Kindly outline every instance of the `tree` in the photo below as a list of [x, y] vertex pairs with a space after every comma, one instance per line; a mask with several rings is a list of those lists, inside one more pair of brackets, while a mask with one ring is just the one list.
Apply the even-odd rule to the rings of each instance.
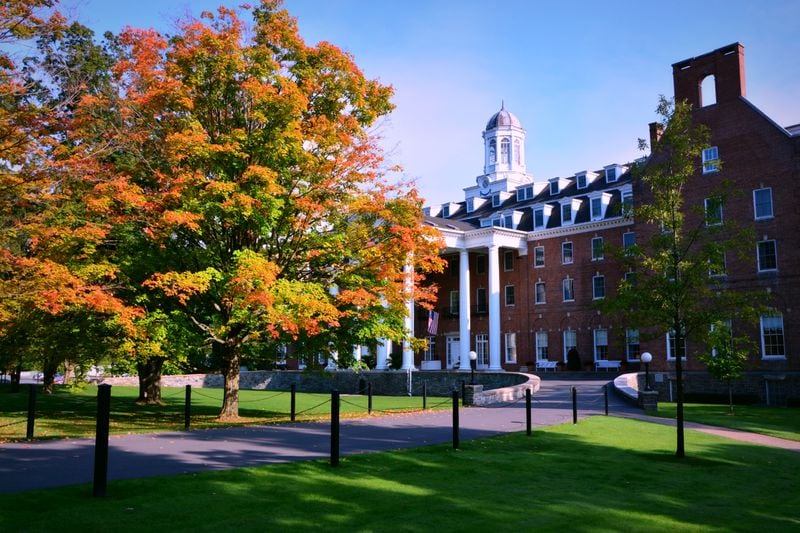
[[[649, 158], [635, 170], [639, 179], [642, 203], [633, 209], [633, 215], [644, 230], [637, 237], [637, 245], [619, 251], [618, 257], [624, 267], [635, 274], [622, 282], [616, 296], [608, 298], [602, 305], [605, 309], [621, 318], [628, 327], [646, 328], [642, 338], [662, 337], [669, 332], [675, 365], [677, 412], [677, 433], [676, 456], [685, 457], [684, 422], [683, 360], [686, 356], [684, 348], [686, 338], [708, 346], [712, 325], [730, 320], [739, 323], [749, 323], [757, 316], [756, 305], [758, 297], [740, 290], [732, 290], [727, 286], [724, 274], [724, 258], [752, 249], [752, 234], [746, 230], [732, 226], [730, 221], [716, 221], [708, 225], [710, 214], [685, 203], [686, 190], [694, 176], [699, 174], [702, 149], [708, 147], [710, 132], [706, 126], [694, 122], [690, 106], [683, 102], [673, 103], [662, 97], [657, 110], [662, 119], [658, 125], [663, 134], [655, 145]], [[720, 178], [715, 198], [722, 202], [736, 192]], [[646, 143], [640, 139], [640, 148], [647, 149]]]
[[[332, 350], [379, 337], [409, 339], [403, 325], [410, 290], [417, 301], [430, 303], [433, 292], [422, 283], [426, 270], [441, 268], [437, 233], [422, 224], [421, 200], [413, 188], [388, 182], [377, 142], [368, 129], [391, 110], [391, 89], [363, 76], [350, 56], [327, 42], [308, 47], [299, 36], [294, 20], [274, 1], [264, 1], [252, 11], [253, 25], [249, 29], [234, 10], [225, 9], [183, 22], [177, 35], [169, 39], [154, 31], [128, 30], [119, 36], [120, 57], [112, 69], [115, 94], [84, 96], [76, 113], [76, 135], [94, 140], [80, 144], [71, 156], [78, 166], [92, 159], [92, 180], [97, 184], [85, 200], [90, 209], [104, 214], [114, 227], [149, 239], [148, 248], [159, 250], [157, 260], [140, 266], [150, 269], [142, 287], [173, 300], [184, 315], [204, 335], [222, 361], [225, 386], [221, 419], [238, 417], [239, 368], [247, 347], [260, 341], [312, 343]], [[404, 273], [406, 265], [413, 265], [413, 274]]]
[[716, 378], [727, 383], [729, 404], [729, 410], [732, 415], [734, 411], [732, 380], [741, 378], [746, 367], [747, 359], [752, 342], [746, 337], [734, 337], [729, 323], [720, 321], [713, 324], [708, 338], [710, 349], [700, 354], [700, 358], [706, 366], [709, 372]]

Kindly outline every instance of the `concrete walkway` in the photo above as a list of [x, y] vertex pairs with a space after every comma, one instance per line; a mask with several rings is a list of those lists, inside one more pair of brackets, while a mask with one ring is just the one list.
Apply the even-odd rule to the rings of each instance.
[[[330, 427], [328, 423], [299, 423], [286, 425], [245, 427], [214, 430], [111, 436], [109, 443], [109, 480], [149, 477], [280, 463], [290, 461], [328, 458], [330, 454]], [[94, 439], [71, 439], [67, 440], [0, 444], [0, 494], [93, 482]], [[341, 421], [340, 456], [452, 442], [452, 409], [441, 411], [370, 417]], [[572, 421], [571, 387], [576, 386], [580, 418], [604, 413], [603, 380], [591, 381], [545, 380], [533, 401], [533, 427], [538, 428]], [[462, 441], [501, 433], [525, 431], [525, 402], [521, 400], [514, 403], [478, 408], [460, 408], [460, 437]], [[609, 393], [609, 411], [611, 415], [633, 417], [656, 422], [616, 397]], [[770, 438], [715, 428], [723, 436], [767, 445]]]

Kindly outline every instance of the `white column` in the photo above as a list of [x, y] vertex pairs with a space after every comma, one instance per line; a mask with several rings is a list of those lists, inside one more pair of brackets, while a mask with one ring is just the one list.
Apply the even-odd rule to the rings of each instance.
[[361, 361], [361, 346], [359, 345], [355, 345], [354, 348], [353, 352], [353, 356], [355, 361]]
[[468, 250], [464, 249], [460, 251], [459, 266], [459, 326], [460, 348], [460, 371], [471, 371], [469, 355], [471, 342], [470, 309], [470, 287], [469, 264], [469, 255]]
[[376, 356], [376, 370], [384, 370], [388, 369], [388, 355], [391, 351], [392, 347], [392, 341], [388, 339], [378, 339], [377, 351]]
[[[413, 266], [409, 263], [404, 268], [406, 293], [408, 296], [406, 303], [407, 311], [404, 323], [405, 332], [408, 337], [414, 337], [414, 310], [413, 289], [414, 285], [413, 276]], [[403, 343], [402, 360], [401, 370], [415, 369], [414, 364], [414, 352], [409, 341], [406, 339]]]
[[489, 246], [489, 266], [488, 270], [489, 282], [489, 370], [495, 371], [502, 370], [501, 364], [500, 319], [500, 285], [499, 262], [499, 246], [495, 245]]

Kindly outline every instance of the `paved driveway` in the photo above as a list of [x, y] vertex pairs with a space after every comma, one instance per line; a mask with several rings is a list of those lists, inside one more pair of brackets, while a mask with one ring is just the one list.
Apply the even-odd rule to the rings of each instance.
[[[112, 436], [109, 442], [109, 480], [168, 475], [330, 457], [330, 427], [328, 423], [299, 423], [294, 424], [151, 434]], [[28, 443], [0, 444], [0, 493], [13, 492], [93, 482], [94, 439], [71, 439]], [[340, 434], [341, 455], [379, 451], [452, 442], [452, 410], [447, 410], [342, 420]], [[595, 381], [543, 380], [533, 402], [533, 426], [538, 427], [572, 422], [571, 388], [576, 386], [580, 417], [604, 413], [603, 387], [609, 381], [603, 379]], [[460, 409], [460, 440], [466, 440], [501, 433], [525, 430], [525, 401], [521, 400], [514, 403]], [[614, 414], [635, 413], [636, 409], [630, 407], [610, 393], [610, 412]]]

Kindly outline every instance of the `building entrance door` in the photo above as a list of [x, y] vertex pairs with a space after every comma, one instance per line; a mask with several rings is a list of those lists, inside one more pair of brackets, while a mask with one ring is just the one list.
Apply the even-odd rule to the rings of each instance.
[[460, 359], [460, 341], [459, 336], [446, 336], [446, 365], [448, 369], [458, 368], [458, 364]]

